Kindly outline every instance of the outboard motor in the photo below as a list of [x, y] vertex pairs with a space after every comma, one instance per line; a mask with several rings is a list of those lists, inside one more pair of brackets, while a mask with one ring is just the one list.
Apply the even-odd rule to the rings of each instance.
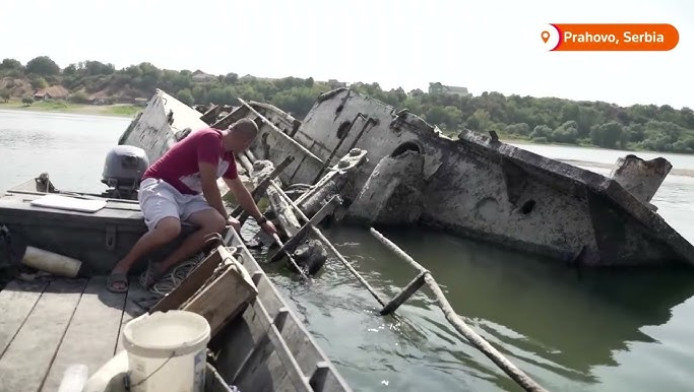
[[106, 184], [109, 188], [102, 195], [109, 198], [137, 200], [137, 194], [142, 176], [149, 166], [149, 161], [145, 152], [143, 149], [129, 145], [118, 145], [109, 151], [106, 158], [102, 178], [102, 183]]

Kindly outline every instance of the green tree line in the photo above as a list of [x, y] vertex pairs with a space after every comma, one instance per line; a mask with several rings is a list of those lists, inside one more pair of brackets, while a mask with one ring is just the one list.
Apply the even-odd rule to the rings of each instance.
[[[455, 135], [463, 128], [484, 132], [494, 130], [503, 137], [543, 143], [558, 143], [574, 145], [591, 145], [599, 147], [686, 153], [694, 153], [694, 112], [688, 107], [677, 109], [667, 105], [634, 105], [626, 107], [599, 101], [578, 101], [556, 98], [543, 98], [487, 92], [478, 96], [450, 94], [441, 83], [430, 83], [427, 91], [417, 89], [407, 92], [401, 88], [386, 91], [376, 83], [354, 83], [350, 88], [385, 102], [399, 109], [406, 108], [438, 127], [446, 134]], [[339, 86], [339, 81], [323, 82], [293, 77], [272, 79], [249, 76], [240, 77], [234, 73], [223, 75], [211, 75], [189, 70], [180, 71], [161, 69], [147, 62], [120, 69], [98, 61], [86, 61], [69, 65], [62, 70], [50, 57], [40, 56], [31, 60], [25, 65], [14, 59], [4, 59], [0, 65], [0, 76], [2, 80], [0, 95], [6, 102], [10, 97], [7, 79], [25, 79], [36, 89], [59, 83], [70, 91], [70, 99], [76, 102], [90, 102], [90, 97], [99, 93], [112, 102], [127, 101], [136, 98], [149, 98], [158, 87], [189, 105], [226, 104], [238, 105], [237, 97], [271, 103], [301, 119], [307, 114], [319, 94]]]

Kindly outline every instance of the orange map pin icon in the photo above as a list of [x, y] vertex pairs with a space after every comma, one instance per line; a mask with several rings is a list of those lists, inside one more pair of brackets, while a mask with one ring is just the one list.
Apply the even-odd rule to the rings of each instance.
[[549, 32], [545, 30], [546, 31], [542, 31], [541, 36], [542, 39], [544, 43], [548, 43], [547, 42], [550, 37], [550, 33]]

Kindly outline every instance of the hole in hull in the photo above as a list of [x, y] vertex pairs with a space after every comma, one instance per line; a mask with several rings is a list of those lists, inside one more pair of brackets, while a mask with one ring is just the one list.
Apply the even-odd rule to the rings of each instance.
[[391, 155], [391, 157], [396, 157], [406, 152], [407, 151], [414, 151], [418, 153], [421, 153], [421, 149], [419, 145], [413, 142], [405, 142], [396, 148]]

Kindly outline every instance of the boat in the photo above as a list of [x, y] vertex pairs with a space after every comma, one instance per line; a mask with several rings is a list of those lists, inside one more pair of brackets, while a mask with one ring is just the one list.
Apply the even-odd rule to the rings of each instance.
[[260, 135], [250, 149], [258, 160], [268, 160], [277, 165], [288, 157], [294, 159], [279, 176], [284, 186], [313, 188], [334, 162], [356, 148], [367, 151], [367, 161], [340, 195], [346, 201], [340, 208], [345, 223], [373, 225], [418, 225], [424, 229], [441, 230], [549, 259], [570, 266], [604, 267], [687, 266], [694, 264], [694, 247], [664, 220], [650, 201], [672, 166], [663, 158], [645, 162], [632, 154], [620, 160], [611, 178], [501, 142], [493, 131], [488, 135], [464, 129], [455, 138], [446, 136], [437, 128], [406, 109], [401, 110], [344, 87], [321, 94], [302, 121], [268, 103], [239, 100], [241, 104], [232, 111], [215, 106], [193, 109], [158, 89], [146, 107], [132, 122], [118, 143], [142, 148], [150, 159], [156, 159], [166, 146], [188, 132], [210, 126], [224, 129], [240, 118], [252, 118], [260, 127]]
[[[126, 316], [180, 309], [199, 312], [210, 321], [213, 337], [209, 344], [206, 391], [351, 391], [349, 386], [278, 291], [236, 231], [229, 229], [217, 243], [204, 251], [203, 260], [190, 271], [186, 278], [165, 295], [146, 305], [147, 293], [137, 296], [138, 286], [131, 277], [128, 295], [115, 296], [105, 291], [105, 277], [118, 259], [126, 253], [146, 230], [141, 212], [133, 194], [111, 188], [102, 194], [79, 193], [62, 190], [52, 184], [46, 174], [6, 191], [0, 198], [0, 227], [6, 235], [1, 238], [5, 241], [0, 265], [18, 266], [29, 246], [81, 262], [77, 276], [49, 276], [47, 281], [25, 282], [18, 278], [0, 292], [0, 310], [19, 306], [18, 299], [35, 298], [0, 326], [0, 377], [5, 385], [37, 385], [52, 391], [69, 363], [84, 362], [90, 367], [90, 377], [81, 381], [88, 392], [124, 391], [128, 374], [128, 360], [121, 343], [121, 324], [126, 322]], [[96, 318], [103, 324], [95, 333], [108, 329], [119, 334], [116, 339], [112, 334], [103, 337], [119, 342], [114, 352], [113, 343], [80, 339], [80, 331]], [[41, 347], [27, 340], [35, 323], [55, 315], [59, 309], [64, 310], [63, 321], [51, 320], [52, 327], [46, 331]], [[209, 290], [221, 281], [211, 278], [220, 268], [234, 272], [234, 279], [224, 281], [223, 293], [210, 297]], [[117, 155], [126, 163], [134, 156], [143, 157], [137, 149], [116, 147]], [[104, 346], [110, 359], [104, 363], [95, 360], [94, 345]], [[15, 365], [30, 361], [35, 369], [27, 374], [16, 371]], [[154, 259], [166, 256], [174, 247], [169, 246], [152, 255]], [[69, 368], [63, 377], [60, 390], [69, 383]], [[43, 300], [73, 304], [54, 307]], [[185, 225], [180, 238], [189, 234], [193, 228]], [[220, 317], [220, 309], [226, 309], [231, 304], [235, 305]], [[116, 310], [114, 321], [109, 323], [106, 319], [114, 315], [113, 306]], [[104, 177], [104, 184], [117, 184]], [[229, 293], [247, 293], [243, 297]], [[118, 193], [124, 198], [113, 198]]]

